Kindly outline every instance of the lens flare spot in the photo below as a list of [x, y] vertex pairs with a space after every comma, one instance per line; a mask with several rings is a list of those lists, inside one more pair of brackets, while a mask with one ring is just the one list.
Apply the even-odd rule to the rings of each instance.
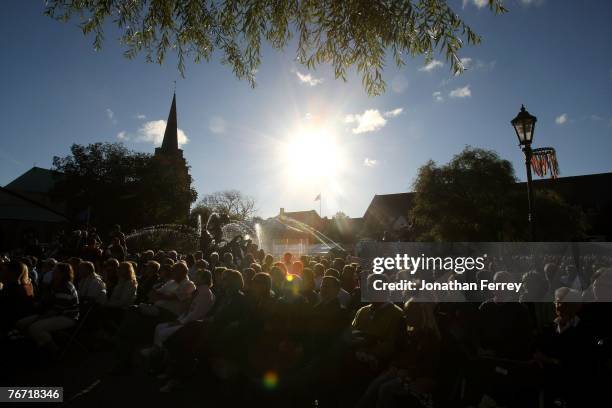
[[277, 388], [278, 384], [278, 375], [276, 372], [272, 371], [268, 371], [264, 374], [263, 379], [263, 387], [269, 390], [273, 390]]

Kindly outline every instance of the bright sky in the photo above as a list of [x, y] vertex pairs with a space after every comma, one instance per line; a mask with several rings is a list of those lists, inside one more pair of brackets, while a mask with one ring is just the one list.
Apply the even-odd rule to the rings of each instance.
[[[183, 147], [199, 195], [226, 189], [237, 189], [256, 198], [260, 216], [274, 216], [282, 206], [289, 211], [320, 208], [314, 197], [322, 191], [324, 216], [340, 210], [352, 216], [362, 216], [374, 194], [409, 191], [418, 167], [431, 159], [443, 164], [466, 145], [493, 149], [512, 162], [519, 177], [524, 178], [523, 158], [510, 123], [522, 104], [538, 118], [534, 146], [555, 146], [563, 176], [612, 171], [612, 23], [612, 1], [601, 0], [587, 2], [542, 0], [507, 0], [510, 13], [495, 17], [478, 0], [456, 1], [456, 9], [484, 38], [483, 44], [462, 51], [469, 70], [461, 76], [451, 77], [448, 63], [440, 56], [426, 67], [422, 58], [409, 61], [400, 71], [389, 64], [385, 74], [389, 87], [385, 96], [367, 97], [358, 77], [352, 75], [347, 83], [335, 79], [326, 66], [311, 73], [294, 62], [295, 48], [280, 53], [266, 48], [255, 89], [233, 77], [231, 69], [216, 62], [187, 66], [186, 78], [177, 81], [178, 123], [185, 139]], [[62, 24], [42, 15], [42, 1], [13, 1], [3, 3], [0, 19], [0, 80], [1, 88], [0, 185], [4, 185], [34, 165], [50, 168], [53, 155], [67, 155], [72, 143], [86, 144], [98, 141], [124, 141], [130, 149], [151, 152], [160, 141], [178, 73], [172, 59], [163, 66], [123, 58], [114, 32], [108, 32], [102, 52], [94, 53], [91, 39], [84, 38], [74, 23]]]

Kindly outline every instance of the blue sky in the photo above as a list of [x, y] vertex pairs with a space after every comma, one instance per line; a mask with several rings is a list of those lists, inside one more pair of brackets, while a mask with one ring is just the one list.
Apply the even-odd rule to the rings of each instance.
[[[518, 177], [524, 179], [523, 157], [509, 122], [523, 103], [538, 119], [534, 145], [556, 147], [562, 176], [612, 171], [612, 23], [612, 1], [530, 0], [505, 1], [510, 13], [498, 17], [479, 6], [480, 0], [454, 1], [456, 9], [483, 38], [483, 44], [461, 51], [469, 69], [461, 76], [453, 77], [443, 56], [436, 56], [437, 62], [425, 67], [422, 57], [410, 61], [400, 71], [390, 63], [384, 72], [389, 88], [383, 96], [367, 97], [358, 76], [350, 75], [347, 83], [335, 79], [327, 66], [310, 72], [294, 63], [295, 48], [280, 52], [265, 48], [255, 90], [233, 76], [231, 69], [217, 62], [188, 66], [184, 80], [179, 78], [173, 58], [163, 66], [123, 58], [114, 32], [108, 32], [102, 51], [94, 52], [91, 38], [85, 38], [74, 23], [61, 24], [42, 15], [42, 1], [5, 1], [0, 17], [1, 85], [0, 185], [6, 184], [33, 165], [50, 168], [53, 155], [66, 155], [72, 143], [85, 144], [98, 141], [124, 141], [130, 149], [152, 153], [168, 113], [176, 78], [179, 127], [189, 140], [183, 146], [199, 196], [223, 189], [237, 189], [256, 198], [260, 216], [275, 216], [280, 206], [290, 210], [318, 209], [314, 197], [322, 191], [324, 216], [341, 210], [352, 216], [362, 216], [374, 194], [409, 191], [418, 167], [431, 159], [443, 164], [466, 145], [492, 149], [513, 163]], [[298, 133], [311, 137], [311, 131], [335, 154], [313, 154], [302, 144], [292, 142]]]

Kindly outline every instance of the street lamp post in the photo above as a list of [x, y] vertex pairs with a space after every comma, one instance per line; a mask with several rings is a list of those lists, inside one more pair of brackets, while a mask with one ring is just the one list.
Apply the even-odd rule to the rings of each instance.
[[525, 155], [525, 162], [527, 177], [528, 203], [528, 217], [530, 228], [530, 236], [532, 242], [536, 240], [534, 213], [534, 202], [532, 188], [532, 176], [531, 167], [532, 151], [531, 146], [533, 139], [535, 125], [537, 118], [528, 112], [522, 104], [519, 114], [511, 121], [519, 140], [519, 143]]

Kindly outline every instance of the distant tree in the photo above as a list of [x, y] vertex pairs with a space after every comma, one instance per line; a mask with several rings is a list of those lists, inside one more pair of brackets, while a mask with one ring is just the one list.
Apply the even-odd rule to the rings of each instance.
[[[447, 164], [440, 166], [431, 161], [420, 168], [413, 187], [416, 193], [415, 203], [410, 215], [413, 225], [414, 233], [420, 241], [505, 241], [528, 240], [527, 207], [525, 192], [518, 188], [513, 168], [509, 161], [501, 159], [494, 151], [467, 147]], [[535, 197], [535, 215], [538, 240], [565, 240], [582, 236], [585, 230], [584, 215], [580, 210], [568, 205], [557, 195], [550, 191], [537, 189]]]
[[75, 144], [71, 145], [71, 155], [53, 158], [53, 169], [64, 174], [58, 181], [51, 194], [68, 203], [69, 211], [83, 224], [88, 216], [92, 223], [101, 228], [106, 228], [116, 223], [122, 224], [126, 229], [159, 223], [184, 222], [188, 214], [177, 212], [181, 208], [187, 208], [196, 199], [196, 192], [191, 187], [191, 177], [173, 173], [173, 168], [162, 163], [150, 154], [130, 151], [121, 143], [94, 143], [86, 146]]
[[247, 196], [236, 190], [226, 190], [212, 193], [204, 196], [197, 204], [192, 211], [203, 215], [204, 224], [212, 212], [227, 214], [232, 221], [245, 221], [252, 218], [255, 214], [256, 210], [255, 200], [251, 197]]
[[[535, 216], [535, 221], [537, 241], [563, 242], [584, 239], [589, 228], [586, 215], [580, 208], [568, 204], [560, 195], [553, 191], [536, 187], [534, 188]], [[510, 237], [517, 237], [522, 240], [529, 240], [528, 222], [527, 217], [528, 208], [526, 187], [516, 188], [509, 194], [512, 205], [516, 210], [514, 213], [515, 219], [507, 221], [505, 227]]]
[[324, 231], [323, 231], [326, 236], [337, 242], [341, 242], [346, 243], [355, 241], [357, 234], [361, 231], [355, 231], [351, 228], [355, 226], [350, 222], [350, 217], [341, 211], [337, 211], [332, 218], [325, 223]]
[[338, 224], [340, 223], [344, 223], [351, 218], [342, 211], [338, 211], [333, 215], [332, 220], [333, 221]]
[[[186, 58], [209, 61], [216, 53], [221, 56], [221, 61], [230, 66], [237, 77], [255, 84], [255, 73], [261, 62], [261, 46], [264, 41], [274, 48], [283, 50], [296, 37], [298, 62], [313, 69], [322, 64], [330, 64], [334, 69], [336, 78], [346, 79], [348, 69], [354, 67], [361, 76], [364, 87], [370, 95], [381, 94], [386, 88], [381, 74], [389, 54], [398, 66], [404, 65], [408, 56], [425, 55], [429, 62], [436, 50], [444, 53], [455, 74], [464, 70], [458, 54], [464, 44], [478, 44], [481, 40], [445, 0], [348, 0], [344, 1], [294, 0], [267, 1], [227, 0], [222, 2], [211, 0], [168, 0], [146, 1], [120, 0], [47, 0], [46, 14], [61, 21], [78, 20], [81, 29], [85, 35], [93, 33], [95, 50], [101, 48], [105, 30], [113, 23], [120, 32], [120, 41], [125, 47], [124, 55], [131, 59], [144, 52], [147, 61], [162, 64], [168, 51], [177, 51], [179, 72], [184, 73]], [[502, 5], [502, 0], [486, 0], [490, 9], [497, 15], [507, 11]]]

